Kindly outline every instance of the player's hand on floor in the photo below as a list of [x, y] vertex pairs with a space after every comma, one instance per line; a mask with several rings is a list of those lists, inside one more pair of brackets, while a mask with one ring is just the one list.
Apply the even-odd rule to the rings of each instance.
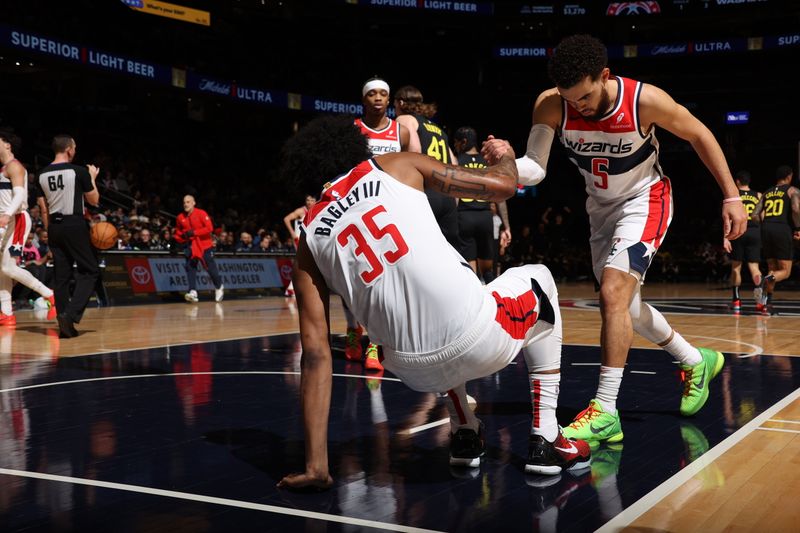
[[311, 489], [322, 490], [329, 489], [333, 484], [333, 479], [328, 473], [324, 476], [320, 476], [307, 473], [294, 473], [286, 476], [278, 483], [277, 487], [293, 490]]

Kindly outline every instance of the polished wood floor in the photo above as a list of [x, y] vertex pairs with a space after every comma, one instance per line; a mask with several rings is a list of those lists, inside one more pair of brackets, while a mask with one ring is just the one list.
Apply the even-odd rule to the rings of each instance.
[[[797, 531], [800, 513], [795, 501], [800, 489], [800, 388], [782, 403], [746, 425], [698, 460], [604, 526], [608, 530], [651, 531], [749, 531], [757, 528], [767, 531]], [[49, 322], [29, 311], [19, 311], [17, 328], [0, 328], [0, 363], [69, 357], [297, 332], [297, 311], [293, 298], [267, 297], [258, 299], [192, 304], [171, 304], [89, 309], [78, 327], [82, 334], [75, 339], [57, 339], [55, 322]], [[722, 312], [715, 314], [667, 314], [669, 322], [691, 342], [747, 358], [768, 357], [773, 365], [789, 364], [792, 357], [800, 357], [800, 316], [737, 316]], [[600, 319], [593, 287], [587, 284], [567, 284], [559, 287], [564, 321], [565, 344], [598, 346]], [[695, 285], [654, 285], [644, 289], [645, 300], [661, 299], [726, 298], [729, 293], [716, 287]], [[333, 332], [344, 333], [344, 318], [339, 301], [332, 302]], [[637, 337], [634, 347], [653, 348], [647, 341]]]

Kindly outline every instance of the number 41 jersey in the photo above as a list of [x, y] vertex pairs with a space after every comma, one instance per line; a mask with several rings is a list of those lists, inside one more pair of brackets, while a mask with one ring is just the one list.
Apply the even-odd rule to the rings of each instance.
[[385, 172], [372, 159], [364, 162], [326, 186], [319, 200], [305, 217], [306, 242], [329, 288], [343, 298], [345, 304], [368, 330], [371, 341], [405, 353], [423, 353], [435, 351], [459, 339], [469, 329], [490, 296], [462, 258], [445, 239], [440, 231], [424, 193], [400, 182]]

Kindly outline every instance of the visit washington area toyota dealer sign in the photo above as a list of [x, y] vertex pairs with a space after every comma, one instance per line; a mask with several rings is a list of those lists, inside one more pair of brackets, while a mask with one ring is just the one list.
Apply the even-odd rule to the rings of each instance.
[[[125, 263], [134, 293], [146, 293], [179, 291], [183, 292], [188, 290], [188, 280], [185, 268], [185, 260], [180, 258], [140, 258], [126, 258]], [[244, 289], [284, 287], [276, 260], [269, 258], [215, 258], [225, 289]], [[200, 269], [197, 279], [199, 290], [209, 290], [215, 288], [206, 270]]]

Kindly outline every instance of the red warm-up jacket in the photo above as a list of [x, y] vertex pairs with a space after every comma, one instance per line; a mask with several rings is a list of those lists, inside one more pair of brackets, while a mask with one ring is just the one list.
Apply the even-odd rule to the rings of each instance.
[[[174, 234], [175, 240], [181, 243], [191, 242], [192, 257], [202, 259], [205, 250], [213, 247], [213, 242], [211, 236], [213, 229], [213, 224], [208, 214], [203, 209], [195, 208], [188, 214], [184, 212], [178, 215]], [[194, 233], [190, 238], [185, 235], [189, 230], [193, 230]]]

